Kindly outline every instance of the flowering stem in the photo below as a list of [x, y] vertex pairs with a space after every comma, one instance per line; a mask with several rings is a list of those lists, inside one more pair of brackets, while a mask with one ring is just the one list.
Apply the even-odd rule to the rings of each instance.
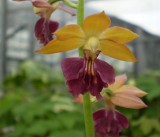
[[[94, 132], [93, 122], [92, 113], [91, 107], [90, 96], [89, 92], [88, 92], [83, 95], [84, 104], [83, 102], [84, 114], [85, 125], [86, 133], [86, 137], [95, 137]], [[86, 0], [79, 0], [78, 4], [77, 15], [77, 21], [78, 25], [82, 27], [84, 16], [84, 1]], [[79, 49], [79, 56], [83, 56], [83, 51], [82, 47], [80, 48]]]
[[83, 102], [84, 114], [85, 125], [86, 133], [86, 137], [94, 137], [95, 136], [94, 133], [93, 120], [92, 115], [91, 104], [90, 100], [90, 96], [89, 92], [88, 92], [83, 95], [84, 104]]
[[77, 9], [77, 5], [74, 3], [68, 0], [63, 0], [65, 4], [73, 8]]
[[[77, 21], [78, 25], [82, 27], [83, 22], [84, 18], [84, 0], [79, 0], [78, 4], [77, 15]], [[82, 48], [83, 47], [79, 48], [79, 56], [83, 56], [83, 49]]]

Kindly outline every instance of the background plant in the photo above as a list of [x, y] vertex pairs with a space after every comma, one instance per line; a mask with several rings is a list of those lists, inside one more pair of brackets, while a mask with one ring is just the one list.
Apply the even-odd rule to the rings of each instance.
[[[81, 137], [85, 135], [83, 119], [82, 105], [75, 103], [65, 88], [63, 78], [60, 72], [55, 74], [52, 71], [49, 66], [30, 60], [24, 62], [13, 72], [6, 77], [2, 84], [1, 89], [5, 90], [0, 100], [0, 135], [3, 137], [22, 137], [20, 136], [29, 137], [65, 137], [74, 136]], [[159, 137], [160, 131], [160, 115], [159, 117], [160, 109], [160, 103], [159, 99], [160, 95], [159, 88], [160, 90], [160, 72], [148, 72], [150, 73], [141, 76], [135, 79], [130, 79], [128, 83], [134, 83], [138, 87], [144, 90], [144, 91], [148, 91], [149, 95], [144, 98], [145, 102], [150, 106], [146, 109], [138, 110], [125, 109], [119, 108], [130, 120], [130, 125], [129, 129], [123, 131], [121, 134], [126, 137], [138, 137], [142, 136], [153, 137]], [[97, 104], [96, 103], [93, 109], [95, 109], [101, 106], [101, 102]], [[50, 76], [51, 72], [55, 77]]]
[[48, 66], [40, 64], [36, 62], [30, 60], [23, 63], [11, 74], [4, 80], [2, 88], [5, 90], [4, 94], [0, 100], [0, 128], [1, 136], [8, 137], [59, 137], [64, 137], [73, 135], [79, 137], [84, 136], [84, 132], [83, 115], [81, 111], [81, 105], [76, 104], [72, 99], [67, 93], [60, 73], [58, 73], [59, 75], [54, 77], [50, 77], [50, 73], [52, 73]]

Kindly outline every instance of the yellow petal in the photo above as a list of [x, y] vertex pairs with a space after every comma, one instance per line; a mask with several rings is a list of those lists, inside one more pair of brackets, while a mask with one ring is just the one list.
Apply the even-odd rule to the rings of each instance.
[[147, 107], [147, 106], [141, 99], [136, 96], [129, 94], [124, 93], [124, 94], [122, 93], [120, 94], [116, 94], [115, 96], [111, 97], [111, 102], [116, 105], [119, 106], [127, 108], [138, 109]]
[[97, 36], [101, 33], [107, 29], [110, 24], [110, 22], [111, 22], [109, 17], [104, 14], [106, 13], [102, 12], [101, 13], [92, 15], [87, 17], [84, 21], [83, 24], [83, 28], [87, 36]]
[[35, 51], [43, 54], [50, 54], [55, 53], [62, 52], [75, 49], [80, 47], [83, 46], [84, 42], [84, 40], [76, 38], [71, 38], [73, 39], [69, 39], [62, 41], [58, 40], [54, 40], [50, 41], [47, 45], [40, 49], [39, 49]]
[[115, 91], [118, 92], [116, 93], [121, 92], [131, 94], [136, 95], [134, 96], [142, 97], [146, 95], [147, 95], [147, 93], [141, 90], [136, 87], [129, 85], [124, 85]]
[[123, 44], [131, 41], [140, 36], [137, 35], [137, 34], [125, 28], [115, 26], [115, 27], [108, 28], [108, 29], [101, 34], [99, 38], [102, 39], [106, 39], [114, 41], [118, 43], [119, 43]]
[[102, 40], [100, 41], [101, 47], [101, 52], [105, 55], [121, 60], [135, 62], [137, 61], [135, 57], [132, 52], [131, 52], [127, 46], [120, 44], [117, 43], [112, 41], [106, 40]]
[[108, 88], [114, 92], [114, 90], [118, 89], [119, 88], [127, 81], [127, 77], [126, 74], [124, 74], [122, 75], [116, 76], [115, 78], [115, 82], [113, 84], [109, 85], [109, 87]]
[[85, 38], [85, 34], [81, 28], [77, 25], [72, 24], [72, 25], [65, 26], [65, 27], [59, 30], [54, 33], [57, 37], [57, 39], [61, 40], [65, 40], [71, 38]]

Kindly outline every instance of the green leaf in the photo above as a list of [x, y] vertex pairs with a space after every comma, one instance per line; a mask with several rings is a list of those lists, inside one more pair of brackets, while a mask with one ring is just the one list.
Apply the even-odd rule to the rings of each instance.
[[160, 137], [160, 135], [158, 134], [151, 134], [150, 137]]
[[47, 124], [45, 120], [38, 120], [40, 121], [36, 121], [30, 125], [31, 126], [27, 128], [29, 129], [26, 129], [28, 134], [35, 136], [42, 136], [42, 137], [47, 133], [48, 129]]
[[152, 118], [159, 117], [160, 112], [159, 105], [160, 104], [157, 104], [153, 102], [152, 104], [151, 102], [146, 110], [145, 115]]
[[144, 135], [147, 135], [153, 131], [151, 130], [155, 130], [154, 129], [158, 131], [159, 133], [160, 131], [160, 121], [154, 118], [150, 118], [144, 117], [140, 120], [142, 124], [141, 125], [141, 130], [143, 131]]
[[52, 135], [48, 136], [51, 137], [84, 137], [85, 136], [85, 132], [84, 131], [74, 130], [68, 130], [70, 131], [65, 131], [53, 132]]
[[62, 125], [57, 118], [57, 116], [52, 117], [54, 116], [51, 117], [53, 118], [48, 119], [47, 124], [48, 125], [48, 129], [52, 132], [53, 131], [57, 131], [61, 129], [62, 129]]
[[156, 130], [156, 131], [160, 133], [160, 120], [158, 119], [153, 119], [152, 121], [154, 125], [154, 127]]
[[57, 96], [52, 96], [51, 99], [52, 102], [54, 102], [53, 109], [53, 111], [58, 113], [62, 111], [71, 111], [72, 112], [76, 110], [75, 107], [75, 105], [74, 105], [72, 100], [71, 99], [67, 97]]
[[151, 101], [156, 98], [160, 97], [160, 91], [159, 93], [160, 85], [158, 81], [155, 77], [156, 76], [153, 76], [149, 74], [148, 75], [144, 75], [140, 77], [136, 80], [136, 83], [137, 87], [138, 87], [147, 92], [149, 94], [145, 97], [150, 101]]
[[17, 124], [15, 127], [15, 129], [11, 132], [5, 135], [4, 137], [19, 137], [23, 136], [27, 127], [25, 125], [21, 124]]
[[65, 128], [69, 129], [73, 128], [74, 124], [76, 123], [74, 114], [72, 113], [64, 113], [64, 112], [60, 114], [59, 113], [58, 118], [60, 122]]

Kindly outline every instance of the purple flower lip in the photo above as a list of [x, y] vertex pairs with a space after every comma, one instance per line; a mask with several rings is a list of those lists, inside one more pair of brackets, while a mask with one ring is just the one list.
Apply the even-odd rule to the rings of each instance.
[[50, 41], [53, 39], [53, 33], [57, 30], [59, 25], [58, 22], [53, 21], [49, 20], [46, 19], [42, 17], [43, 18], [41, 18], [36, 22], [35, 27], [35, 35], [38, 40], [45, 45]]
[[114, 82], [115, 75], [114, 70], [109, 64], [101, 60], [97, 59], [93, 60], [91, 58], [85, 59], [87, 58], [67, 58], [63, 60], [61, 64], [65, 79], [69, 90], [73, 96], [78, 96], [79, 94], [83, 94], [89, 91], [92, 95], [97, 97], [97, 99], [103, 98], [102, 97], [100, 94], [101, 90], [102, 92], [103, 87], [107, 87], [109, 83], [110, 84]]
[[119, 112], [115, 110], [108, 110], [102, 109], [97, 111], [93, 114], [93, 118], [95, 123], [95, 130], [96, 134], [100, 135], [100, 137], [108, 137], [110, 136], [114, 137], [118, 137], [120, 132], [122, 131], [122, 128], [128, 128], [129, 123], [127, 118]]

